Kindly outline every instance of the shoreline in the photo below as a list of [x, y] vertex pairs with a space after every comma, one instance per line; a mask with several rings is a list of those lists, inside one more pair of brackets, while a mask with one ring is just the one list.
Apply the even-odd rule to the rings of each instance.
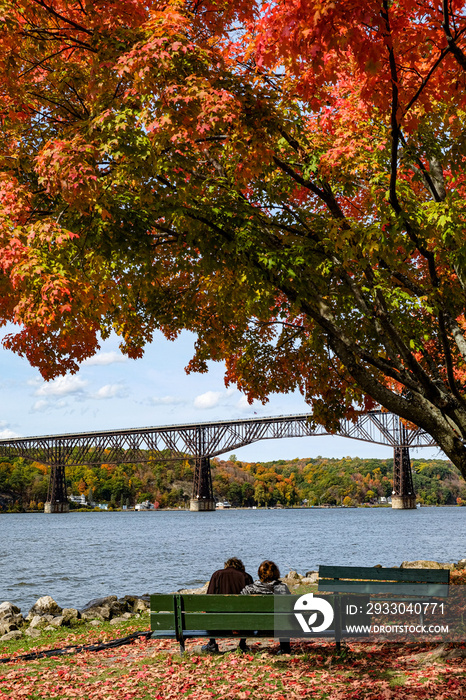
[[[398, 510], [393, 508], [388, 504], [360, 504], [362, 505], [348, 506], [328, 505], [314, 506], [264, 507], [246, 507], [242, 506], [225, 508], [217, 508], [212, 511], [192, 511], [188, 508], [166, 508], [137, 510], [133, 509], [116, 509], [112, 510], [100, 509], [74, 509], [64, 513], [46, 513], [42, 510], [6, 511], [0, 510], [0, 516], [5, 515], [67, 515], [75, 513], [100, 514], [129, 513], [163, 513], [168, 512], [173, 513], [177, 512], [182, 513], [207, 513], [237, 511], [289, 511], [342, 510], [358, 510], [381, 509]], [[414, 510], [429, 508], [461, 508], [466, 507], [466, 504], [419, 504], [419, 508], [407, 509]]]

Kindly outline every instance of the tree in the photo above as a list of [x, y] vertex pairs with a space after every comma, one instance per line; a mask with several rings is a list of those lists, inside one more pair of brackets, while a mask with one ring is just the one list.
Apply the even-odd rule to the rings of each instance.
[[299, 3], [156, 0], [137, 4], [129, 0], [3, 0], [0, 41], [2, 133], [0, 137], [0, 246], [2, 322], [13, 321], [23, 328], [5, 339], [5, 346], [26, 356], [48, 378], [76, 368], [114, 328], [122, 337], [122, 351], [138, 358], [157, 328], [173, 339], [184, 328], [199, 334], [190, 370], [205, 371], [208, 359], [226, 361], [226, 382], [234, 383], [252, 399], [299, 388], [312, 407], [314, 420], [336, 430], [340, 418], [380, 405], [425, 429], [466, 476], [465, 330], [466, 248], [464, 244], [466, 47], [466, 6], [459, 0], [396, 0], [303, 0]]

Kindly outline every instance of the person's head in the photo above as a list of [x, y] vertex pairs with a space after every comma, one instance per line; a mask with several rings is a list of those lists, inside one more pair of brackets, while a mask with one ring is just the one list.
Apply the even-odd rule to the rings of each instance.
[[240, 571], [244, 572], [245, 571], [245, 567], [243, 563], [240, 559], [234, 557], [229, 559], [225, 562], [224, 568], [233, 568]]
[[258, 570], [258, 575], [261, 582], [266, 583], [280, 578], [280, 573], [278, 568], [274, 562], [269, 560], [265, 560], [267, 561], [262, 562]]

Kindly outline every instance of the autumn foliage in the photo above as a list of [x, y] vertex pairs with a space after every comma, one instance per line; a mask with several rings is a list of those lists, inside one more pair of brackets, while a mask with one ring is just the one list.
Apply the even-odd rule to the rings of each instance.
[[47, 377], [75, 369], [112, 330], [121, 335], [123, 351], [137, 358], [158, 328], [172, 339], [184, 328], [199, 334], [190, 370], [205, 371], [208, 359], [226, 361], [226, 381], [235, 383], [253, 399], [298, 388], [312, 407], [315, 420], [337, 429], [339, 419], [378, 404], [425, 428], [466, 475], [465, 330], [466, 251], [464, 233], [465, 209], [466, 7], [460, 0], [354, 0], [216, 1], [1, 0], [0, 5], [1, 134], [0, 139], [0, 320], [20, 324], [20, 331], [7, 337], [4, 345], [24, 355]]
[[[464, 696], [464, 646], [457, 644], [439, 646], [439, 642], [401, 644], [388, 641], [377, 645], [372, 642], [352, 640], [345, 647], [343, 654], [336, 654], [334, 644], [324, 639], [308, 642], [299, 640], [292, 643], [292, 656], [281, 658], [275, 656], [278, 646], [276, 640], [250, 641], [252, 649], [250, 654], [227, 653], [214, 656], [198, 653], [203, 640], [187, 640], [187, 654], [182, 658], [175, 651], [177, 645], [174, 640], [152, 640], [96, 653], [86, 652], [25, 662], [19, 659], [14, 663], [2, 665], [0, 675], [3, 692], [8, 697], [22, 697], [29, 700], [44, 696], [51, 699], [78, 698], [93, 700], [120, 698], [164, 700], [168, 698], [194, 698], [198, 700], [245, 700], [253, 698], [260, 700], [299, 700], [310, 697], [320, 700], [427, 700], [455, 700]], [[35, 650], [74, 644], [96, 644], [127, 635], [132, 629], [113, 626], [111, 631], [89, 630], [39, 644]], [[5, 644], [0, 653], [10, 656], [11, 652]]]

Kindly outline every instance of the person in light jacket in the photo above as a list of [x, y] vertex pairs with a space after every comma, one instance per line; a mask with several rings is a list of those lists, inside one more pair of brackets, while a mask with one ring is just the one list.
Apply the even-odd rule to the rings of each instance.
[[[269, 560], [265, 560], [260, 565], [258, 571], [259, 579], [250, 584], [245, 586], [240, 594], [249, 595], [261, 594], [266, 595], [276, 595], [291, 594], [288, 586], [280, 580], [280, 573], [278, 568], [274, 562]], [[280, 639], [280, 648], [277, 654], [288, 654], [291, 650], [289, 640]]]

